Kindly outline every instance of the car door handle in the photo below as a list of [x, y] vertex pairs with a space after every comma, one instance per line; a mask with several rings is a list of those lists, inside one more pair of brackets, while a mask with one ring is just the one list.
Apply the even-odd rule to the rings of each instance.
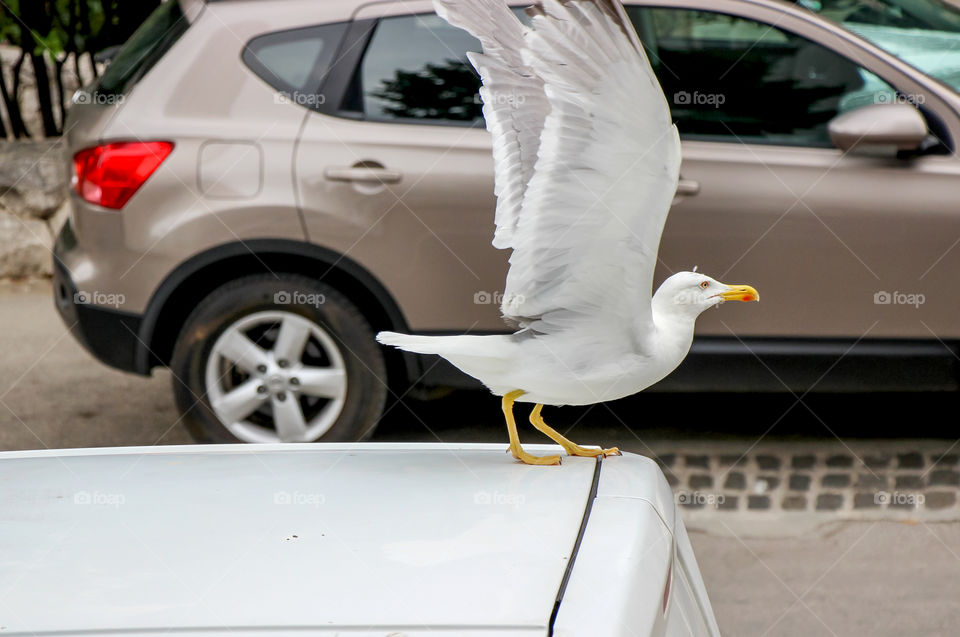
[[678, 183], [676, 194], [678, 196], [697, 196], [700, 192], [700, 186], [699, 182], [693, 180], [689, 180], [681, 178]]
[[367, 166], [354, 166], [352, 167], [331, 167], [326, 169], [324, 173], [325, 178], [331, 181], [378, 184], [391, 184], [400, 182], [402, 178], [402, 172], [381, 167]]

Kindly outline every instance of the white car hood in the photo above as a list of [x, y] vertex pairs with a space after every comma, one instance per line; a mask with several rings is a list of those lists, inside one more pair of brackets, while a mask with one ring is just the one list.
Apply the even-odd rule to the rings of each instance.
[[565, 458], [562, 467], [530, 467], [513, 462], [501, 445], [236, 445], [0, 453], [0, 612], [3, 634], [58, 632], [136, 634], [144, 630], [174, 628], [178, 635], [228, 626], [255, 635], [289, 632], [371, 634], [461, 634], [468, 629], [501, 634], [544, 634], [579, 530], [597, 465], [593, 459]]

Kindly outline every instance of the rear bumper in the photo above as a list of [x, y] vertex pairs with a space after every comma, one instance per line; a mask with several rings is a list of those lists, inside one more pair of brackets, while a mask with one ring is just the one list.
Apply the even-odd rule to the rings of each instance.
[[142, 316], [94, 304], [100, 296], [109, 296], [78, 290], [60, 256], [71, 245], [72, 227], [69, 221], [60, 232], [54, 251], [53, 293], [55, 305], [59, 314], [71, 333], [84, 348], [100, 361], [112, 367], [129, 372], [143, 373], [136, 366], [137, 351], [141, 345], [138, 335], [142, 321]]

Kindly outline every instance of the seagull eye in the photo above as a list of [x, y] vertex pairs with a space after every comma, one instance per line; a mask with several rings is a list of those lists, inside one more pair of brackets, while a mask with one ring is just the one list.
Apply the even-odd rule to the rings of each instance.
[[709, 282], [708, 281], [704, 281], [700, 283], [700, 288], [705, 289], [709, 286]]

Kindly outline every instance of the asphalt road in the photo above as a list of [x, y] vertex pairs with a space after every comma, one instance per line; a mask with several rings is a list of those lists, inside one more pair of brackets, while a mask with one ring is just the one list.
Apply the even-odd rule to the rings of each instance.
[[[960, 608], [953, 601], [960, 582], [960, 524], [905, 520], [839, 521], [809, 528], [802, 514], [793, 514], [792, 521], [750, 534], [729, 525], [730, 517], [708, 524], [691, 525], [691, 536], [721, 628], [726, 635], [954, 635], [960, 622]], [[91, 359], [66, 332], [54, 310], [47, 284], [2, 284], [0, 296], [0, 449], [191, 443], [174, 408], [167, 371], [146, 379], [111, 370]], [[953, 405], [953, 396], [906, 396], [811, 397], [799, 407], [791, 396], [749, 397], [745, 408], [723, 416], [715, 396], [649, 396], [591, 409], [548, 410], [546, 419], [582, 443], [618, 444], [626, 450], [652, 454], [681, 444], [750, 446], [763, 435], [763, 443], [800, 450], [809, 445], [833, 444], [840, 450], [853, 441], [881, 438], [888, 448], [911, 448], [936, 440], [947, 446], [956, 435], [953, 423], [917, 420], [918, 404], [927, 415]], [[504, 437], [497, 400], [480, 392], [462, 392], [432, 403], [397, 402], [378, 430], [375, 439], [405, 441], [502, 441]], [[534, 442], [534, 431], [523, 434]]]

